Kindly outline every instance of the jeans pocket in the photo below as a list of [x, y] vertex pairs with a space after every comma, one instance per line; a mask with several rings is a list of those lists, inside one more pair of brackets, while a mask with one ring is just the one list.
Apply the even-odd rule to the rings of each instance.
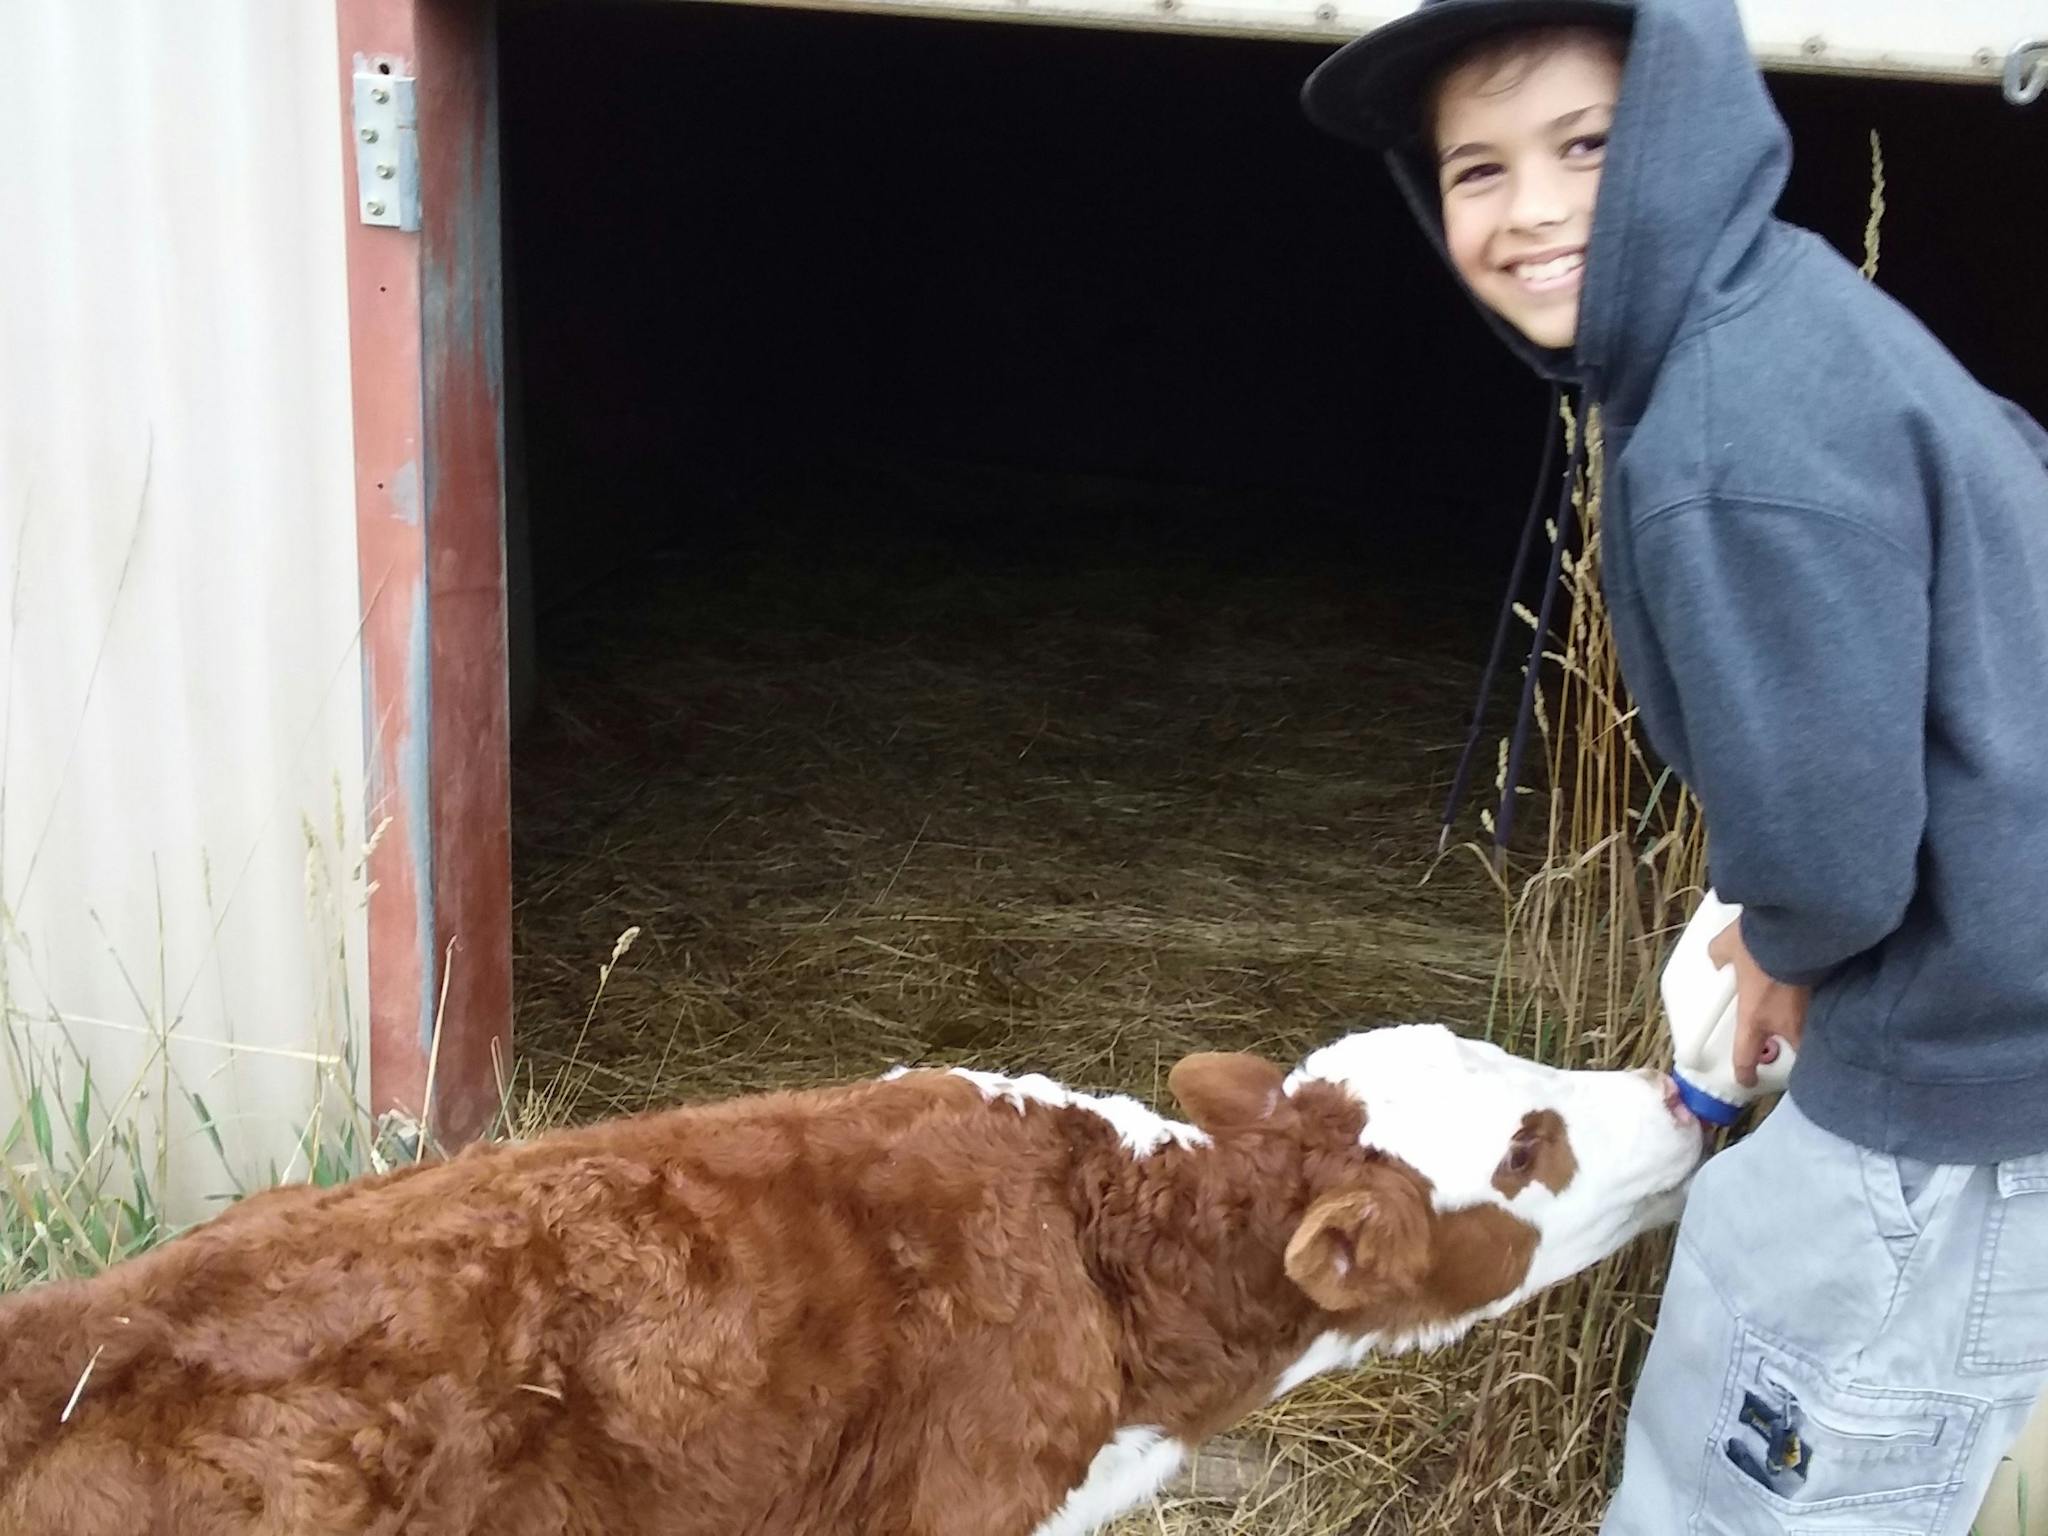
[[1955, 1394], [1853, 1386], [1835, 1379], [1804, 1357], [1752, 1328], [1739, 1334], [1737, 1367], [1709, 1448], [1710, 1463], [1690, 1529], [1697, 1536], [1874, 1536], [1882, 1531], [1936, 1531], [1948, 1515], [1987, 1405]]
[[2048, 1153], [1998, 1164], [1996, 1193], [1991, 1202], [1982, 1235], [1960, 1362], [1960, 1369], [1969, 1374], [2000, 1375], [2048, 1367]]

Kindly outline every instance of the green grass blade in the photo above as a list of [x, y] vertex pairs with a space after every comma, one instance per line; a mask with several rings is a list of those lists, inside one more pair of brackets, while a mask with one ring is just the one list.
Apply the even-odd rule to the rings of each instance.
[[72, 1129], [81, 1153], [86, 1152], [91, 1146], [89, 1127], [92, 1090], [91, 1066], [89, 1058], [85, 1065], [80, 1097], [73, 1107]]
[[201, 1129], [215, 1153], [218, 1161], [233, 1185], [237, 1198], [247, 1192], [231, 1164], [215, 1117], [201, 1094], [194, 1090], [186, 1090], [186, 1095], [195, 1113]]
[[46, 1169], [55, 1165], [54, 1143], [50, 1118], [44, 1093], [39, 1085], [30, 1089], [28, 1109], [33, 1142]]

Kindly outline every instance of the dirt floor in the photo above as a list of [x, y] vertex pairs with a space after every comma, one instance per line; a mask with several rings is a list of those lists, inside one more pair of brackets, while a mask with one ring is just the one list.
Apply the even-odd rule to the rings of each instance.
[[[969, 1059], [1150, 1092], [1179, 1051], [1230, 1045], [1291, 1054], [1360, 1022], [1429, 1017], [1481, 1021], [1501, 931], [1498, 898], [1469, 858], [1433, 865], [1435, 823], [1483, 640], [1484, 605], [1309, 527], [1299, 549], [1268, 546], [1254, 509], [1231, 506], [1239, 543], [1219, 550], [1212, 504], [1181, 552], [1156, 544], [1160, 512], [1129, 487], [1092, 487], [1105, 509], [1092, 548], [1070, 538], [1077, 493], [1061, 481], [1069, 505], [1049, 528], [996, 540], [810, 527], [790, 517], [715, 554], [651, 560], [552, 618], [543, 708], [517, 755], [516, 826], [521, 1053], [542, 1069], [574, 1063], [591, 1109], [867, 1072], [900, 1061]], [[585, 1028], [601, 963], [629, 925], [641, 931]]]

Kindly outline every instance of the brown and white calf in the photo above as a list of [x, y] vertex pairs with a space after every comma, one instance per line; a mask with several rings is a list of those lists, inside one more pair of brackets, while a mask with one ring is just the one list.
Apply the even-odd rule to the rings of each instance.
[[1356, 1034], [1314, 1054], [1294, 1073], [1246, 1055], [1190, 1056], [1170, 1078], [1191, 1125], [1034, 1078], [923, 1070], [847, 1088], [748, 1098], [577, 1129], [327, 1190], [269, 1192], [94, 1280], [33, 1290], [0, 1305], [0, 1530], [87, 1536], [290, 1533], [1038, 1536], [1087, 1532], [1152, 1493], [1203, 1438], [1316, 1373], [1386, 1350], [1445, 1342], [1674, 1215], [1702, 1137], [1652, 1074], [1556, 1072], [1425, 1025]]

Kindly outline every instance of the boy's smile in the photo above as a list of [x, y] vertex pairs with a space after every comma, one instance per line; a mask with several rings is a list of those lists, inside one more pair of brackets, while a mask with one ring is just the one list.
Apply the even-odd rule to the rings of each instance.
[[1586, 255], [1606, 144], [1623, 73], [1617, 50], [1602, 38], [1567, 35], [1536, 57], [1507, 61], [1483, 58], [1450, 71], [1436, 92], [1435, 135], [1446, 244], [1454, 268], [1478, 298], [1539, 346], [1565, 350], [1575, 339]]

